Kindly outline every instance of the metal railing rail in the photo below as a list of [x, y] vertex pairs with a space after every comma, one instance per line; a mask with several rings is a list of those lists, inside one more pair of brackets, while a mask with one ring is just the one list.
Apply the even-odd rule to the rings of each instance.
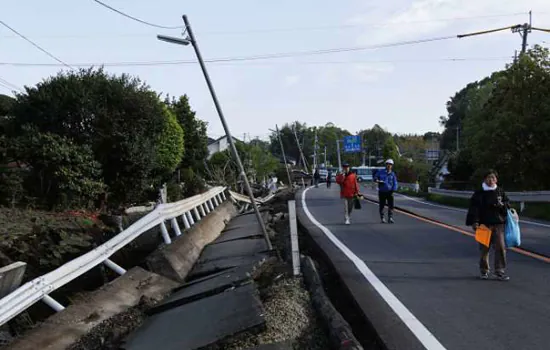
[[4, 324], [37, 302], [42, 300], [56, 311], [60, 311], [64, 309], [62, 305], [49, 296], [49, 294], [87, 272], [93, 268], [103, 263], [120, 275], [127, 272], [108, 258], [145, 232], [159, 225], [161, 230], [162, 236], [165, 244], [171, 244], [171, 239], [165, 224], [169, 220], [175, 235], [179, 237], [182, 233], [179, 226], [177, 218], [181, 216], [185, 229], [188, 229], [228, 199], [225, 187], [215, 187], [202, 194], [174, 203], [160, 204], [151, 212], [108, 241], [81, 256], [70, 261], [58, 268], [33, 280], [26, 283], [11, 293], [0, 299], [0, 325]]

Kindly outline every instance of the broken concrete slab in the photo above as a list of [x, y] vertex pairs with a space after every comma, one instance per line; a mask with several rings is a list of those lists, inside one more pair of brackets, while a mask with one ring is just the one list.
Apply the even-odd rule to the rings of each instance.
[[127, 350], [148, 350], [152, 349], [173, 350], [187, 349], [192, 350], [208, 346], [228, 337], [244, 332], [256, 333], [262, 331], [265, 327], [264, 309], [259, 299], [257, 288], [251, 283], [238, 288], [159, 313], [150, 318], [138, 329], [127, 338], [121, 348]]
[[225, 223], [229, 220], [236, 214], [236, 210], [232, 203], [227, 201], [214, 210], [214, 211], [197, 223], [188, 231], [176, 239], [169, 245], [163, 245], [147, 258], [147, 265], [150, 270], [169, 278], [177, 281], [184, 282], [188, 273], [192, 270], [204, 247], [209, 244], [217, 238], [225, 227]]
[[279, 343], [265, 344], [259, 345], [259, 346], [247, 349], [248, 350], [292, 350], [293, 348], [290, 342], [281, 342]]
[[269, 252], [267, 253], [262, 253], [250, 256], [240, 256], [224, 258], [196, 264], [193, 269], [188, 275], [188, 281], [203, 277], [207, 275], [217, 273], [221, 271], [240, 266], [245, 265], [257, 265], [261, 262], [273, 256], [273, 253]]
[[260, 226], [256, 227], [252, 225], [248, 225], [246, 226], [241, 226], [234, 229], [224, 230], [218, 238], [211, 243], [213, 244], [222, 243], [224, 242], [242, 239], [255, 238], [264, 238]]
[[255, 239], [245, 239], [229, 241], [215, 244], [211, 244], [205, 247], [197, 262], [200, 264], [206, 262], [213, 260], [238, 256], [249, 256], [265, 252], [268, 250], [266, 242], [263, 238], [259, 238]]
[[123, 275], [98, 290], [86, 295], [83, 301], [71, 305], [61, 312], [54, 314], [36, 328], [28, 332], [25, 336], [14, 341], [10, 346], [10, 350], [50, 350], [65, 349], [73, 344], [102, 322], [137, 305], [143, 297], [158, 301], [162, 300], [174, 288], [178, 287], [178, 283], [161, 276], [145, 270], [138, 266], [129, 270]]
[[251, 265], [244, 265], [227, 270], [204, 278], [199, 281], [195, 281], [184, 285], [174, 290], [174, 293], [168, 297], [159, 304], [147, 311], [148, 314], [154, 314], [165, 311], [172, 308], [184, 305], [197, 300], [221, 293], [231, 288], [239, 286], [252, 281], [251, 275], [254, 267]]

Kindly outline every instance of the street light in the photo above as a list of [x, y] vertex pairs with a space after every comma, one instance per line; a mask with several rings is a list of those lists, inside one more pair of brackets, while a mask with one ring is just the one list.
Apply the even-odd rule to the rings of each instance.
[[190, 44], [191, 43], [189, 39], [179, 38], [172, 37], [161, 35], [157, 35], [157, 39], [161, 40], [159, 41], [164, 41], [169, 43], [182, 45], [186, 46]]
[[235, 145], [235, 143], [226, 121], [220, 104], [217, 98], [213, 85], [211, 81], [190, 24], [186, 15], [182, 16], [185, 26], [185, 32], [189, 34], [187, 38], [179, 38], [157, 35], [159, 40], [174, 44], [188, 46], [186, 45], [192, 44], [210, 92], [216, 109], [222, 124], [232, 152], [235, 159], [244, 182], [245, 188], [248, 193], [250, 200], [263, 233], [269, 251], [273, 249], [270, 239], [255, 199], [243, 165]]

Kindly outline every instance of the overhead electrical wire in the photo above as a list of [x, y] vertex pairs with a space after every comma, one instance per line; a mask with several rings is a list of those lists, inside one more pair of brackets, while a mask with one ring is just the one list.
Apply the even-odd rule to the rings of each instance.
[[[256, 63], [256, 65], [289, 64], [306, 65], [343, 64], [341, 65], [350, 64], [385, 63], [414, 63], [437, 62], [455, 62], [478, 61], [506, 61], [514, 58], [512, 56], [497, 57], [447, 58], [414, 59], [392, 60], [368, 60], [346, 61], [314, 61], [280, 62], [269, 62], [263, 63], [255, 62], [238, 63], [235, 61], [225, 61], [205, 60], [205, 62], [220, 65], [243, 66], [248, 66], [252, 63]], [[171, 61], [140, 61], [128, 62], [78, 63], [71, 63], [76, 67], [91, 67], [95, 66], [114, 67], [166, 66], [175, 65], [193, 65], [199, 63], [195, 61], [179, 60], [173, 60]], [[35, 63], [13, 62], [0, 62], [0, 66], [27, 67], [58, 67], [58, 64], [48, 63]]]
[[11, 90], [16, 90], [21, 92], [22, 90], [21, 88], [14, 84], [13, 84], [6, 80], [0, 77], [0, 83], [2, 86]]
[[0, 20], [0, 24], [5, 27], [12, 32], [32, 45], [36, 48], [64, 66], [72, 69], [72, 67], [63, 61], [46, 50], [13, 28], [7, 24], [3, 21]]
[[[225, 31], [215, 31], [198, 33], [204, 35], [217, 35], [240, 34], [267, 33], [285, 32], [308, 31], [324, 30], [345, 29], [372, 26], [385, 26], [392, 25], [413, 24], [428, 23], [446, 21], [455, 21], [477, 19], [519, 16], [529, 14], [526, 12], [517, 12], [515, 13], [473, 16], [444, 18], [427, 20], [407, 21], [379, 23], [355, 24], [334, 25], [326, 26], [298, 27], [290, 28], [253, 29], [249, 30], [233, 31], [223, 30]], [[164, 29], [182, 29], [186, 27], [182, 25], [170, 26], [160, 25], [137, 18], [113, 7], [99, 0], [92, 0], [102, 6], [125, 17], [148, 26]]]
[[182, 25], [176, 26], [168, 26], [160, 25], [139, 19], [139, 18], [132, 16], [105, 3], [101, 1], [97, 0], [93, 0], [93, 1], [102, 6], [127, 18], [145, 25], [157, 28], [164, 29], [182, 29], [186, 27]]

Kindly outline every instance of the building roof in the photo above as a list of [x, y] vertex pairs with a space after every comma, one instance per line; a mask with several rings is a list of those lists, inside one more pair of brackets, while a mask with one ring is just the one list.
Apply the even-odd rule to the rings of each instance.
[[[226, 138], [226, 135], [224, 135], [220, 137], [216, 139], [215, 139], [208, 137], [208, 145], [210, 145], [214, 143], [218, 142], [223, 139]], [[234, 137], [233, 136], [233, 140], [239, 142], [240, 140]]]

